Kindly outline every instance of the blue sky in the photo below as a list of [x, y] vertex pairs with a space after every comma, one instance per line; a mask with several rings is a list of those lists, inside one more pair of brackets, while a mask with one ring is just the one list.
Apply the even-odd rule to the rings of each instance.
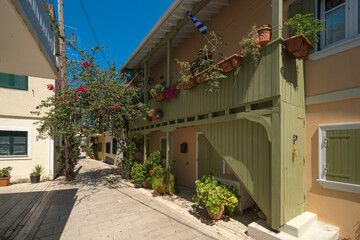
[[[91, 22], [98, 38], [101, 44], [106, 47], [105, 54], [111, 63], [115, 58], [117, 70], [124, 63], [174, 0], [139, 0], [135, 1], [113, 0], [82, 0], [85, 6]], [[93, 37], [80, 4], [80, 0], [63, 0], [64, 4], [64, 13], [65, 25], [70, 27], [65, 27], [65, 31], [68, 36], [74, 33], [77, 40], [81, 43], [81, 47], [85, 48], [89, 45], [93, 47], [96, 43]], [[105, 61], [99, 53], [98, 58], [99, 62], [104, 68], [106, 65]], [[54, 0], [55, 10], [57, 12], [57, 0]]]

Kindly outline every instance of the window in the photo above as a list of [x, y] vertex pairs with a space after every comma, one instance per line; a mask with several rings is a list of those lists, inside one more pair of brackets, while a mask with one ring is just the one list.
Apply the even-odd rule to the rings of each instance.
[[359, 21], [359, 4], [360, 0], [320, 0], [320, 18], [324, 20], [323, 26], [326, 30], [321, 33], [321, 37], [320, 41], [321, 45], [321, 50], [349, 40], [359, 37], [360, 30]]
[[352, 192], [360, 193], [360, 123], [354, 123], [352, 124], [343, 124], [319, 126], [319, 177], [318, 181], [323, 187]]
[[27, 76], [23, 76], [8, 74], [0, 73], [0, 87], [15, 89], [22, 90], [28, 90], [28, 78]]
[[1, 157], [8, 156], [24, 156], [28, 155], [28, 132], [24, 131], [0, 131], [0, 155]]
[[110, 154], [110, 151], [111, 147], [110, 142], [106, 142], [106, 153]]
[[115, 154], [116, 156], [117, 152], [117, 142], [116, 138], [113, 138], [112, 142], [113, 148], [112, 150], [112, 154]]

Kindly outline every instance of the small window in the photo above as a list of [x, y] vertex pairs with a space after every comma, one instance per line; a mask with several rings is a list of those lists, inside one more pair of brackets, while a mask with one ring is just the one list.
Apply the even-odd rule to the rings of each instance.
[[331, 188], [339, 190], [355, 192], [360, 193], [360, 123], [356, 123], [352, 124], [332, 125], [319, 126], [319, 180], [320, 184], [326, 188]]
[[22, 90], [28, 90], [28, 77], [26, 76], [24, 76], [9, 74], [0, 73], [0, 87], [15, 89]]
[[112, 154], [115, 154], [116, 156], [117, 152], [117, 142], [116, 138], [113, 138], [112, 142], [113, 148], [112, 150]]
[[18, 131], [0, 131], [0, 156], [23, 156], [28, 155], [28, 132]]
[[110, 154], [110, 151], [111, 147], [110, 142], [106, 142], [106, 153]]

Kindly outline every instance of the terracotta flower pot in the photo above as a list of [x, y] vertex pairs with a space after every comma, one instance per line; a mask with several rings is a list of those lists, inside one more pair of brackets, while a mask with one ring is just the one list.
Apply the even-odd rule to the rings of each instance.
[[258, 33], [259, 43], [261, 47], [264, 46], [271, 41], [271, 28], [269, 27], [264, 27], [259, 29], [258, 28]]
[[185, 82], [181, 85], [181, 89], [184, 90], [190, 89], [196, 86], [197, 84], [196, 79], [193, 77], [192, 76], [189, 80], [189, 82]]
[[156, 102], [157, 102], [161, 101], [165, 99], [164, 93], [160, 93], [153, 96], [153, 97], [155, 101]]
[[299, 60], [307, 59], [311, 53], [314, 49], [314, 45], [313, 47], [310, 42], [301, 34], [289, 38], [285, 40], [285, 42], [287, 46], [289, 52], [293, 54], [296, 58], [301, 59]]
[[205, 82], [206, 82], [210, 79], [207, 78], [207, 75], [210, 73], [206, 70], [204, 71], [203, 71], [199, 73], [194, 76], [195, 79], [198, 84]]
[[221, 206], [220, 204], [219, 209], [219, 214], [215, 215], [211, 213], [209, 209], [207, 207], [207, 212], [210, 218], [216, 220], [217, 220], [221, 219], [224, 213], [224, 208], [225, 210], [224, 206]]
[[226, 73], [229, 72], [238, 67], [241, 65], [243, 56], [238, 54], [235, 54], [218, 63], [219, 67], [223, 70], [221, 70], [222, 73]]
[[0, 187], [4, 187], [9, 185], [10, 179], [10, 177], [1, 177], [0, 180]]

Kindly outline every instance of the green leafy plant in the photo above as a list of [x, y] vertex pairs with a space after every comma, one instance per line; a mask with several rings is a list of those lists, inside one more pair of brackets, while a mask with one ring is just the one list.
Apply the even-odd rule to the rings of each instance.
[[172, 175], [170, 169], [166, 169], [159, 165], [155, 166], [151, 171], [150, 169], [151, 182], [151, 186], [154, 191], [155, 195], [162, 195], [167, 193], [172, 195], [175, 191], [175, 178], [173, 174]]
[[36, 165], [33, 171], [30, 175], [31, 176], [41, 176], [41, 174], [44, 170], [43, 166], [39, 165]]
[[165, 91], [165, 86], [161, 85], [163, 84], [159, 84], [157, 85], [153, 88], [150, 90], [150, 94], [153, 96], [157, 95], [158, 94], [164, 93]]
[[296, 14], [296, 15], [284, 23], [289, 26], [290, 30], [291, 36], [295, 36], [301, 34], [310, 41], [311, 44], [314, 45], [318, 42], [318, 37], [320, 32], [326, 30], [326, 29], [321, 26], [322, 22], [324, 22], [324, 20], [315, 19], [312, 14]]
[[153, 168], [161, 165], [161, 155], [159, 151], [151, 152], [147, 160], [142, 164], [141, 164], [137, 162], [134, 163], [131, 169], [131, 175], [133, 178], [136, 184], [143, 184], [145, 181], [150, 183], [151, 179], [150, 173]]
[[13, 168], [9, 166], [10, 167], [5, 167], [2, 169], [0, 169], [0, 177], [9, 177], [11, 176], [11, 172]]
[[196, 185], [196, 195], [194, 195], [192, 199], [193, 199], [194, 203], [198, 205], [203, 204], [211, 213], [216, 215], [219, 214], [219, 206], [224, 206], [230, 213], [234, 212], [238, 205], [240, 197], [238, 195], [235, 187], [228, 188], [214, 177], [213, 175], [208, 175], [203, 177], [200, 179], [195, 181]]
[[258, 37], [258, 32], [256, 26], [251, 27], [251, 31], [248, 35], [247, 37], [243, 37], [241, 41], [239, 43], [241, 51], [240, 49], [240, 51], [243, 55], [245, 59], [250, 59], [252, 62], [257, 63], [258, 63], [260, 56], [260, 50], [259, 52], [260, 47]]
[[190, 63], [187, 61], [181, 61], [176, 59], [177, 64], [179, 64], [180, 68], [180, 76], [178, 84], [179, 88], [183, 83], [189, 83], [190, 79], [199, 73], [203, 72], [203, 77], [208, 83], [208, 87], [205, 89], [210, 92], [214, 91], [218, 91], [220, 86], [218, 81], [227, 77], [221, 73], [221, 68], [214, 63], [216, 63], [214, 59], [216, 55], [223, 59], [223, 54], [218, 51], [218, 47], [224, 44], [222, 37], [214, 32], [209, 32], [209, 42], [210, 48], [207, 43], [198, 52], [198, 58], [194, 61]]

